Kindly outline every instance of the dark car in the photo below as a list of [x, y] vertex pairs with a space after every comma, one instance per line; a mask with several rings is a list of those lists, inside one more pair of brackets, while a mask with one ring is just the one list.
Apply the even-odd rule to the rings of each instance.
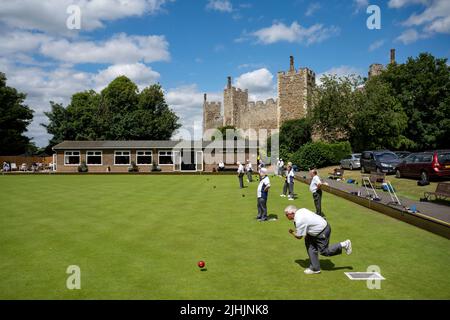
[[450, 178], [450, 150], [437, 150], [435, 151], [430, 151], [418, 153], [414, 153], [405, 158], [402, 162], [397, 165], [396, 170], [396, 177], [398, 178], [402, 177], [419, 178], [424, 181], [428, 181], [434, 178]]
[[401, 161], [398, 156], [394, 153], [388, 150], [382, 150], [380, 151], [364, 151], [361, 155], [360, 163], [361, 165], [361, 172], [366, 173], [370, 172], [387, 173], [394, 173], [396, 167]]

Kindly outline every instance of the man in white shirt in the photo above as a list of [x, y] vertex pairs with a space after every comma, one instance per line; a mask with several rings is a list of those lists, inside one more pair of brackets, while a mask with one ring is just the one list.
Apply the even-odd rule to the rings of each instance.
[[321, 207], [322, 193], [321, 186], [323, 185], [327, 185], [327, 183], [322, 183], [320, 178], [318, 175], [317, 170], [313, 169], [314, 170], [310, 170], [311, 183], [309, 188], [311, 193], [312, 193], [316, 210], [316, 214], [320, 216], [325, 217], [325, 216], [322, 211]]
[[310, 266], [303, 272], [306, 274], [317, 274], [321, 272], [320, 267], [319, 254], [327, 257], [341, 254], [343, 248], [349, 256], [352, 252], [352, 245], [350, 240], [346, 240], [342, 242], [331, 245], [329, 243], [331, 232], [331, 228], [325, 219], [319, 216], [313, 212], [305, 208], [299, 209], [292, 205], [285, 208], [285, 214], [288, 220], [294, 221], [295, 229], [297, 230], [289, 229], [289, 233], [293, 235], [297, 239], [301, 239], [305, 236], [305, 244], [310, 261]]
[[243, 177], [245, 172], [244, 170], [244, 166], [239, 162], [237, 162], [238, 168], [237, 173], [240, 186], [241, 189], [244, 188]]
[[253, 171], [252, 164], [250, 161], [251, 160], [247, 160], [246, 170], [247, 176], [247, 180], [249, 183], [253, 181], [252, 176]]
[[223, 161], [220, 161], [218, 165], [218, 171], [224, 171], [225, 167], [225, 165]]
[[287, 169], [284, 186], [283, 187], [283, 193], [279, 196], [284, 197], [286, 197], [286, 195], [289, 189], [288, 201], [289, 200], [294, 200], [294, 180], [295, 174], [291, 164], [289, 164]]
[[280, 159], [279, 168], [279, 174], [281, 177], [284, 173], [284, 163], [283, 159]]
[[258, 211], [257, 220], [260, 221], [266, 221], [268, 220], [267, 215], [267, 205], [268, 193], [271, 185], [270, 184], [270, 180], [268, 176], [267, 175], [267, 169], [265, 168], [261, 168], [260, 171], [260, 181], [257, 190], [257, 207]]

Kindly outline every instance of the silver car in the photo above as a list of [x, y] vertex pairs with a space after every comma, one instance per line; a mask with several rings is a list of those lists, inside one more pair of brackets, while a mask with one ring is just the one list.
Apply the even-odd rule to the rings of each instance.
[[351, 170], [356, 169], [360, 169], [361, 165], [360, 164], [360, 160], [361, 154], [357, 153], [358, 154], [352, 154], [346, 157], [340, 161], [340, 167], [343, 169], [349, 169]]

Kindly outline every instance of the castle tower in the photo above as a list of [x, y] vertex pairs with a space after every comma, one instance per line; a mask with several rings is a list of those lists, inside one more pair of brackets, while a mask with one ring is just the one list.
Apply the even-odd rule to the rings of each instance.
[[383, 70], [384, 70], [384, 66], [382, 64], [374, 63], [375, 64], [371, 64], [369, 68], [368, 77], [369, 79], [375, 76], [376, 76], [380, 75]]
[[396, 51], [395, 49], [391, 49], [390, 52], [390, 64], [395, 64], [396, 62]]
[[224, 107], [223, 126], [234, 126], [240, 129], [240, 120], [239, 116], [240, 114], [240, 109], [246, 107], [248, 103], [248, 90], [242, 90], [238, 88], [233, 87], [231, 81], [231, 77], [228, 77], [227, 86], [224, 91]]
[[205, 92], [204, 96], [203, 111], [203, 132], [204, 132], [209, 129], [215, 129], [221, 126], [223, 122], [223, 118], [221, 114], [221, 110], [222, 106], [220, 102], [208, 102], [207, 99], [207, 95]]
[[285, 121], [290, 120], [304, 118], [307, 114], [308, 110], [310, 107], [310, 97], [312, 93], [312, 90], [315, 85], [315, 73], [311, 70], [307, 68], [302, 68], [296, 71], [294, 64], [294, 57], [290, 55], [290, 67], [288, 72], [278, 72], [278, 111], [277, 117], [278, 129]]

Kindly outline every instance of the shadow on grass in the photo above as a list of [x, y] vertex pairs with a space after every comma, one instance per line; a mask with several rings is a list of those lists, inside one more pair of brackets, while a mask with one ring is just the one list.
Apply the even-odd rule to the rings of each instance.
[[[348, 269], [346, 270], [353, 270], [353, 266], [349, 266], [335, 267], [335, 265], [331, 260], [327, 259], [323, 260], [320, 260], [321, 269], [331, 271]], [[309, 267], [310, 265], [310, 259], [305, 259], [303, 260], [299, 259], [294, 261], [300, 266], [305, 269]]]
[[278, 215], [274, 214], [270, 214], [266, 217], [269, 219], [273, 219], [278, 220]]

